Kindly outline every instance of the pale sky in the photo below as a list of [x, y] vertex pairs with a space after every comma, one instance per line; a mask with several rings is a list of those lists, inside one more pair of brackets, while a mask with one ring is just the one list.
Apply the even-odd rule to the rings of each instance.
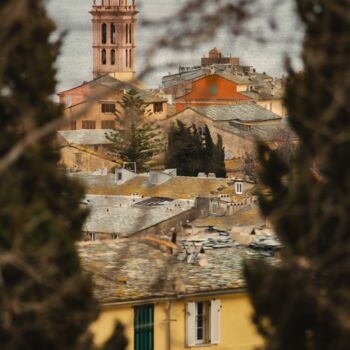
[[[161, 66], [169, 63], [173, 60], [176, 65], [197, 65], [204, 53], [207, 53], [209, 49], [215, 46], [221, 49], [224, 54], [240, 57], [244, 64], [255, 66], [260, 71], [265, 71], [273, 75], [278, 76], [284, 73], [284, 59], [287, 54], [292, 57], [298, 67], [299, 61], [300, 43], [302, 34], [293, 9], [294, 0], [282, 0], [283, 4], [279, 9], [269, 6], [274, 0], [260, 0], [264, 6], [260, 14], [250, 25], [252, 30], [264, 34], [269, 41], [265, 46], [244, 37], [234, 38], [222, 32], [214, 41], [203, 44], [190, 52], [175, 53], [170, 51], [161, 51], [157, 57], [157, 62]], [[91, 27], [90, 16], [88, 12], [91, 7], [92, 0], [48, 0], [48, 6], [49, 12], [56, 22], [59, 30], [69, 30], [62, 53], [58, 63], [60, 84], [59, 89], [67, 88], [80, 83], [91, 78]], [[138, 0], [140, 11], [139, 18], [156, 18], [160, 16], [170, 16], [174, 14], [176, 9], [187, 0]], [[161, 28], [154, 30], [144, 29], [139, 26], [137, 32], [138, 60], [138, 69], [142, 69], [145, 49], [153, 42], [155, 37], [163, 34]], [[160, 66], [158, 70], [145, 80], [148, 85], [154, 87], [160, 84], [161, 76], [168, 73], [168, 69]], [[278, 30], [273, 32], [269, 30], [268, 19], [272, 13], [277, 18]]]

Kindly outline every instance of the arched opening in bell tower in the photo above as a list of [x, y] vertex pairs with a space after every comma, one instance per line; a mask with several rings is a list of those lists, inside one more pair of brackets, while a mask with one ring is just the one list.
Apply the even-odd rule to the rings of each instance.
[[115, 24], [112, 23], [111, 26], [111, 44], [115, 44], [116, 42], [116, 28]]
[[108, 24], [104, 23], [102, 25], [102, 44], [106, 44], [107, 42], [107, 25]]

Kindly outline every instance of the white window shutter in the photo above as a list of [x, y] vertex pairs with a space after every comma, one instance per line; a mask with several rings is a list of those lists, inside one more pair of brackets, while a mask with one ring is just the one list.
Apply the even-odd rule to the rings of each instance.
[[219, 344], [220, 340], [221, 322], [220, 323], [221, 317], [221, 301], [219, 300], [213, 300], [211, 301], [210, 310], [210, 340], [211, 344]]
[[196, 344], [196, 304], [193, 302], [191, 302], [186, 304], [186, 340], [187, 346], [195, 346]]

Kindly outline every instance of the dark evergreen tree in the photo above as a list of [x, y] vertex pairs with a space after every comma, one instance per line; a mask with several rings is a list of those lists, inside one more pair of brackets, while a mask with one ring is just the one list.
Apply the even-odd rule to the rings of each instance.
[[216, 175], [218, 177], [222, 178], [226, 178], [226, 174], [225, 159], [225, 151], [223, 143], [222, 135], [218, 135], [218, 139], [214, 149], [213, 156], [213, 162], [212, 160], [213, 166], [213, 171]]
[[[254, 320], [266, 341], [266, 349], [301, 350], [345, 350], [350, 348], [350, 256], [349, 252], [350, 240], [350, 99], [346, 96], [350, 86], [350, 23], [349, 18], [350, 2], [341, 0], [322, 1], [318, 0], [296, 0], [297, 9], [306, 31], [303, 50], [304, 72], [297, 74], [292, 72], [286, 100], [290, 122], [301, 143], [289, 165], [266, 146], [258, 146], [262, 164], [260, 178], [265, 187], [261, 192], [260, 202], [263, 213], [269, 218], [284, 246], [280, 263], [276, 266], [271, 266], [259, 261], [246, 267], [248, 286], [255, 310]], [[321, 173], [315, 168], [322, 169]]]
[[[98, 306], [93, 297], [90, 278], [82, 272], [75, 244], [82, 236], [82, 226], [88, 212], [79, 207], [84, 192], [79, 184], [67, 178], [63, 171], [58, 170], [59, 153], [53, 148], [54, 132], [37, 143], [27, 148], [17, 161], [1, 173], [0, 188], [0, 349], [5, 350], [86, 350], [92, 348], [88, 327], [97, 318]], [[47, 16], [43, 0], [31, 0], [18, 1], [2, 0], [0, 7], [0, 159], [22, 139], [62, 115], [62, 108], [52, 101], [52, 96], [55, 92], [55, 71], [54, 64], [59, 48], [59, 43], [53, 43], [51, 36], [56, 27]]]
[[122, 109], [122, 113], [116, 113], [117, 128], [112, 132], [106, 135], [107, 139], [113, 142], [112, 151], [123, 161], [129, 163], [136, 163], [136, 168], [138, 172], [146, 171], [151, 160], [163, 150], [162, 143], [161, 134], [157, 125], [147, 120], [148, 115], [147, 110], [147, 105], [136, 90], [129, 90], [124, 96], [120, 105]]
[[178, 120], [177, 125], [173, 125], [170, 129], [168, 135], [168, 148], [167, 148], [165, 165], [169, 168], [177, 168], [179, 176], [197, 176], [199, 172], [210, 173], [214, 173], [219, 177], [226, 177], [225, 160], [225, 154], [221, 136], [219, 136], [217, 146], [213, 143], [209, 128], [205, 125], [205, 135], [202, 136], [195, 125], [187, 126], [182, 122]]
[[202, 148], [202, 144], [197, 129], [192, 126], [188, 127], [185, 124], [178, 120], [177, 125], [173, 125], [169, 131], [168, 138], [168, 145], [166, 153], [166, 158], [165, 165], [169, 168], [176, 168], [179, 175], [182, 176], [196, 176], [200, 170], [201, 166]]
[[214, 157], [215, 153], [215, 145], [212, 139], [212, 137], [209, 129], [207, 125], [205, 125], [204, 131], [205, 143], [205, 147], [203, 151], [203, 168], [206, 174], [213, 172], [213, 170], [215, 162]]

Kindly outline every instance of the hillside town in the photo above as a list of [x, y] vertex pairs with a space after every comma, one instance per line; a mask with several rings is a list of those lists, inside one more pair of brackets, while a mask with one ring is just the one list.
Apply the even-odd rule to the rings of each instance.
[[[94, 1], [92, 5], [93, 69], [92, 79], [58, 93], [67, 121], [62, 129], [56, 133], [61, 156], [60, 165], [74, 179], [84, 184], [86, 195], [80, 206], [89, 209], [89, 216], [83, 228], [84, 238], [78, 247], [84, 269], [92, 275], [95, 295], [102, 304], [103, 312], [92, 328], [97, 344], [102, 344], [112, 334], [116, 320], [125, 325], [130, 350], [171, 350], [190, 349], [204, 345], [211, 349], [253, 349], [262, 342], [251, 321], [251, 308], [243, 276], [243, 262], [247, 259], [263, 258], [271, 264], [277, 264], [281, 245], [268, 222], [259, 211], [255, 163], [256, 143], [267, 143], [271, 148], [292, 147], [298, 141], [289, 129], [284, 97], [287, 77], [275, 78], [264, 72], [259, 72], [251, 65], [243, 65], [238, 57], [227, 57], [216, 46], [203, 58], [198, 57], [198, 66], [179, 67], [177, 72], [164, 76], [156, 89], [147, 88], [141, 81], [137, 81], [137, 47], [136, 36], [138, 11], [135, 1]], [[154, 152], [144, 163], [122, 157], [117, 144], [121, 139], [113, 139], [114, 130], [126, 130], [132, 117], [130, 106], [137, 99], [143, 106], [138, 112], [137, 127], [142, 128], [143, 123], [151, 124], [159, 133], [160, 152]], [[205, 146], [201, 153], [208, 153], [220, 143], [222, 152], [221, 171], [203, 165], [188, 173], [183, 155], [179, 152], [169, 160], [170, 141], [177, 125], [181, 133], [191, 128]], [[185, 149], [184, 153], [191, 163], [195, 158]], [[181, 139], [175, 148], [181, 147], [185, 141]], [[205, 157], [204, 163], [212, 161]]]
[[[350, 82], [350, 3], [342, 0], [292, 0], [288, 2], [269, 0], [183, 0], [175, 2], [171, 0], [2, 0], [0, 10], [0, 350], [304, 350], [348, 350], [350, 346], [350, 161], [350, 100], [347, 95]], [[284, 61], [279, 68], [272, 47]], [[288, 50], [282, 53], [282, 41]], [[279, 26], [289, 29], [279, 33]]]

